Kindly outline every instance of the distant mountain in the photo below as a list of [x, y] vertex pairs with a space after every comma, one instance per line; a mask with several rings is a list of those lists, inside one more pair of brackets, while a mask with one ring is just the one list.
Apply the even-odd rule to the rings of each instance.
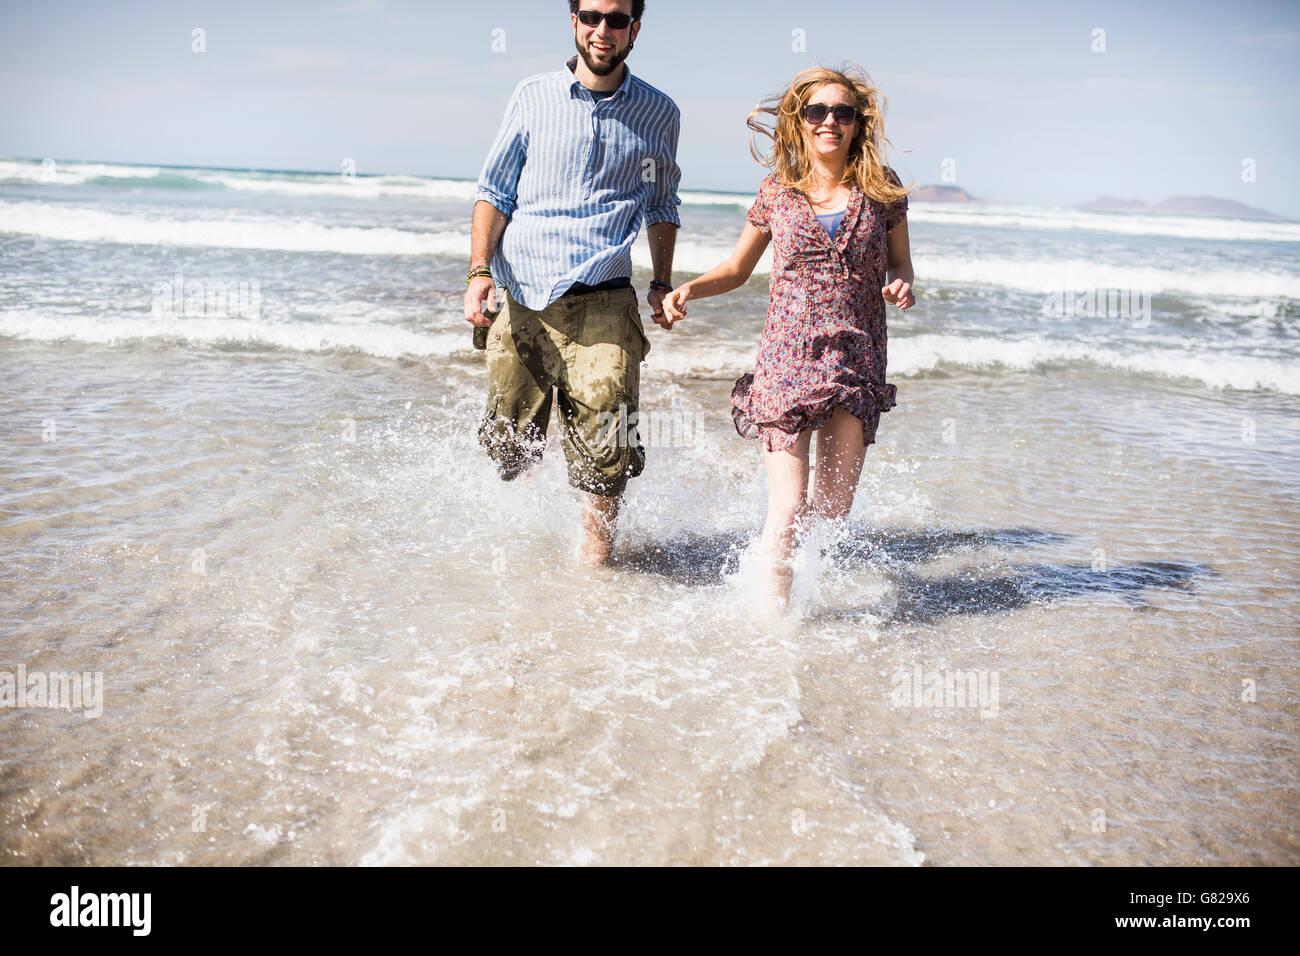
[[928, 185], [915, 188], [908, 197], [919, 201], [968, 203], [976, 200], [960, 187], [949, 185]]
[[1209, 197], [1178, 196], [1169, 198], [1155, 204], [1148, 204], [1140, 200], [1121, 199], [1111, 196], [1104, 196], [1090, 202], [1079, 205], [1078, 209], [1094, 211], [1155, 214], [1160, 215], [1200, 216], [1266, 220], [1286, 220], [1287, 217], [1231, 200]]

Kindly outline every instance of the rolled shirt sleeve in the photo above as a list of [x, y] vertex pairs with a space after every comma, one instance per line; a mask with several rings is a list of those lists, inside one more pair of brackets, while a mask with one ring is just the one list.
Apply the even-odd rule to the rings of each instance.
[[527, 139], [519, 103], [522, 84], [514, 92], [507, 107], [501, 126], [491, 147], [477, 183], [476, 200], [487, 201], [507, 216], [512, 215], [517, 205], [518, 184], [527, 154]]
[[674, 107], [667, 121], [663, 143], [664, 151], [658, 158], [656, 174], [645, 194], [644, 213], [647, 226], [663, 222], [681, 226], [677, 207], [681, 204], [678, 192], [681, 176], [681, 171], [676, 159], [680, 128], [680, 112]]
[[627, 71], [622, 85], [611, 96], [598, 98], [578, 81], [572, 69], [576, 56], [564, 69], [527, 78], [515, 89], [476, 185], [476, 199], [493, 205], [510, 219], [492, 259], [493, 275], [515, 300], [532, 310], [542, 310], [576, 283], [592, 285], [633, 274], [632, 248], [640, 227], [662, 222], [680, 226], [678, 189], [681, 176], [676, 159], [680, 112], [670, 98]]

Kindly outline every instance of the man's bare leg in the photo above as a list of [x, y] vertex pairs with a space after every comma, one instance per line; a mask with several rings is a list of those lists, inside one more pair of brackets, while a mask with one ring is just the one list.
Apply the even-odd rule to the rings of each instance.
[[587, 494], [584, 503], [582, 519], [582, 551], [581, 556], [583, 563], [592, 566], [602, 566], [608, 563], [613, 548], [615, 533], [615, 527], [621, 503], [621, 497]]

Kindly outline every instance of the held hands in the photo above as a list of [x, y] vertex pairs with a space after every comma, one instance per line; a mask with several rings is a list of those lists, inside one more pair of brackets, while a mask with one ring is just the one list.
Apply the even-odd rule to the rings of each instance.
[[482, 276], [472, 280], [469, 284], [464, 299], [465, 320], [476, 327], [489, 327], [492, 323], [491, 318], [484, 314], [483, 305], [486, 299], [487, 312], [496, 312], [496, 290], [492, 277]]
[[651, 309], [652, 319], [666, 330], [671, 330], [671, 323], [665, 317], [664, 310], [665, 292], [657, 286], [652, 286], [647, 293], [647, 302]]
[[666, 319], [660, 323], [666, 330], [670, 330], [675, 322], [686, 317], [685, 303], [690, 298], [688, 284], [682, 284], [663, 297], [663, 312]]
[[914, 306], [916, 301], [912, 293], [912, 282], [899, 278], [882, 288], [882, 296], [887, 303], [896, 304], [902, 311]]

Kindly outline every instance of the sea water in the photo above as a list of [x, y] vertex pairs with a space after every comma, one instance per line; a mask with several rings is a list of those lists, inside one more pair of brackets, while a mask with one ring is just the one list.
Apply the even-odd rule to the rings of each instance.
[[[370, 177], [8, 160], [0, 166], [0, 860], [16, 864], [481, 863], [1296, 864], [1298, 580], [1300, 576], [1300, 223], [1090, 213], [1060, 208], [912, 203], [908, 217], [919, 304], [889, 315], [889, 373], [899, 405], [883, 417], [846, 527], [817, 529], [799, 555], [792, 619], [777, 627], [755, 615], [756, 545], [767, 494], [759, 450], [733, 430], [727, 393], [753, 361], [766, 309], [766, 268], [733, 294], [697, 302], [670, 333], [652, 325], [641, 393], [647, 469], [630, 484], [613, 567], [593, 573], [576, 564], [579, 507], [555, 444], [532, 476], [502, 484], [475, 439], [487, 378], [461, 311], [474, 184], [418, 177]], [[742, 229], [748, 195], [685, 191], [675, 273], [679, 281], [722, 261]], [[100, 709], [16, 693], [22, 677], [101, 675]], [[642, 239], [633, 280], [644, 295], [650, 257]]]

